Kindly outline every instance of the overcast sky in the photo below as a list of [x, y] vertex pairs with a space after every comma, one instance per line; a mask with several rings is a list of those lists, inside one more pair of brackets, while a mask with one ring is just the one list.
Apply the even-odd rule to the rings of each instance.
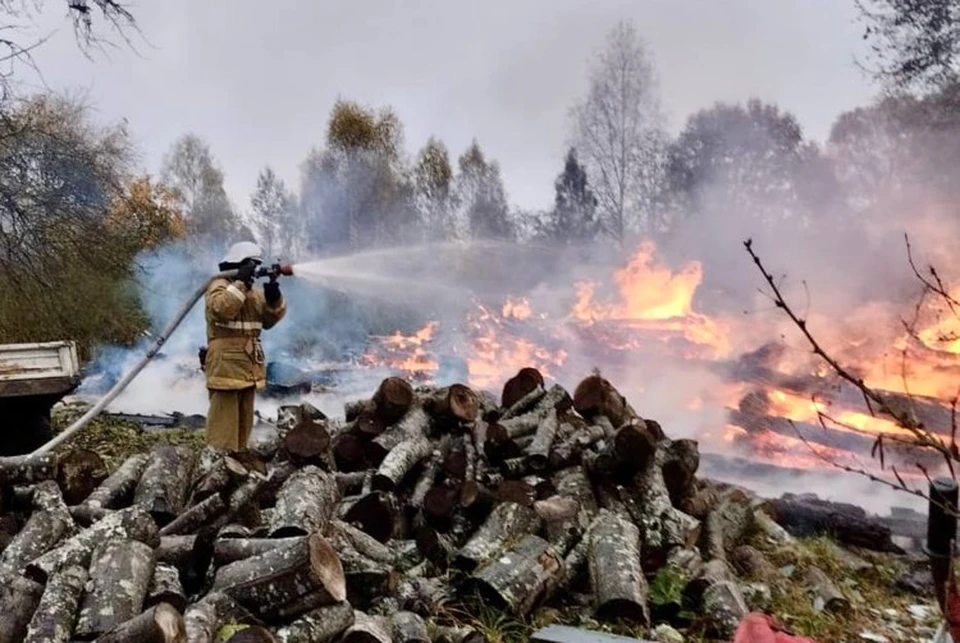
[[443, 139], [456, 157], [476, 136], [487, 153], [499, 161], [511, 201], [526, 208], [548, 207], [565, 148], [569, 108], [585, 91], [587, 65], [609, 29], [621, 18], [633, 19], [654, 55], [672, 131], [678, 130], [689, 113], [718, 101], [742, 101], [757, 95], [797, 114], [809, 135], [823, 141], [837, 113], [870, 100], [875, 90], [853, 63], [864, 50], [852, 0], [377, 0], [164, 0], [131, 5], [149, 44], [136, 42], [139, 53], [118, 49], [90, 60], [79, 54], [61, 2], [50, 0], [38, 28], [44, 33], [59, 29], [34, 55], [49, 88], [83, 92], [104, 120], [126, 119], [142, 150], [144, 168], [155, 173], [170, 142], [189, 130], [206, 138], [226, 174], [228, 192], [237, 205], [247, 209], [258, 171], [268, 163], [293, 187], [298, 184], [299, 166], [311, 147], [321, 141], [329, 111], [338, 95], [373, 105], [393, 105], [404, 125], [408, 151], [414, 153], [431, 134]]

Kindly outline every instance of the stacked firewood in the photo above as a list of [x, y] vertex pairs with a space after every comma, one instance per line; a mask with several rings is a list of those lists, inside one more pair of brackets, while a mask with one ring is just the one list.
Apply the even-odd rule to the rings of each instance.
[[[668, 567], [685, 580], [685, 596], [718, 636], [728, 636], [747, 608], [736, 574], [735, 553], [749, 529], [789, 538], [739, 490], [695, 479], [700, 457], [695, 440], [670, 440], [656, 422], [637, 413], [609, 381], [596, 372], [579, 383], [572, 395], [559, 385], [548, 386], [536, 369], [523, 369], [505, 384], [500, 400], [458, 384], [440, 388], [415, 388], [402, 378], [386, 378], [371, 399], [346, 404], [344, 418], [330, 419], [308, 404], [280, 408], [276, 434], [241, 453], [218, 453], [165, 445], [129, 458], [108, 477], [100, 459], [91, 452], [0, 459], [3, 548], [0, 558], [0, 641], [192, 642], [233, 641], [287, 641], [471, 642], [484, 640], [478, 631], [453, 617], [484, 605], [522, 617], [544, 604], [581, 604], [602, 621], [651, 622], [650, 581]], [[754, 568], [765, 566], [761, 553], [745, 556]]]

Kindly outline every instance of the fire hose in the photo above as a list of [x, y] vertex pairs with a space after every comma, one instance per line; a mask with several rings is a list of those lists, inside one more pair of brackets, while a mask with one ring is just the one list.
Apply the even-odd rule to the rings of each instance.
[[[192, 309], [196, 303], [205, 293], [212, 280], [223, 278], [229, 279], [237, 276], [239, 270], [233, 269], [216, 274], [195, 290], [170, 322], [159, 335], [145, 354], [122, 379], [113, 386], [107, 394], [77, 420], [51, 440], [30, 453], [28, 457], [38, 456], [50, 451], [84, 428], [87, 424], [99, 415], [135, 378], [157, 354], [172, 334]], [[281, 275], [293, 275], [293, 268], [288, 264], [275, 264], [269, 267], [259, 267], [255, 274], [256, 278], [267, 277], [275, 279]]]

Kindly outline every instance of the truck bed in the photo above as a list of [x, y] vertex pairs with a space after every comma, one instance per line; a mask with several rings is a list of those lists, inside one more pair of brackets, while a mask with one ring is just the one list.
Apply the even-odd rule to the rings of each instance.
[[75, 343], [68, 341], [0, 345], [0, 398], [32, 396], [65, 395], [77, 387], [80, 381], [80, 370]]

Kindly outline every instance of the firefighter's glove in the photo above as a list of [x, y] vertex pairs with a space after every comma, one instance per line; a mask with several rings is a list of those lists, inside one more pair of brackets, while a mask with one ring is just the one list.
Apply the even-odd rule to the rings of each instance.
[[244, 283], [248, 288], [252, 287], [255, 279], [256, 265], [252, 263], [244, 263], [239, 266], [236, 279]]
[[264, 285], [264, 293], [267, 304], [272, 307], [276, 306], [280, 302], [281, 298], [279, 283], [275, 281], [270, 281]]

